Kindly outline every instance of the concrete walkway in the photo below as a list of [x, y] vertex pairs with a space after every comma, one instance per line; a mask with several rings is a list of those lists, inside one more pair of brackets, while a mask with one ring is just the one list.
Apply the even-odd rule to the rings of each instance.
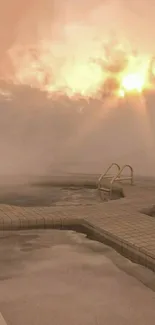
[[44, 228], [64, 228], [62, 227], [73, 228], [82, 225], [85, 232], [89, 233], [89, 235], [112, 246], [121, 253], [133, 261], [141, 264], [155, 271], [155, 218], [145, 215], [140, 211], [144, 208], [149, 207], [155, 203], [155, 188], [154, 184], [148, 185], [144, 184], [140, 184], [136, 186], [124, 186], [124, 190], [126, 195], [124, 199], [103, 203], [97, 203], [90, 206], [89, 205], [44, 207], [20, 207], [0, 204], [0, 230], [2, 231], [6, 230]]

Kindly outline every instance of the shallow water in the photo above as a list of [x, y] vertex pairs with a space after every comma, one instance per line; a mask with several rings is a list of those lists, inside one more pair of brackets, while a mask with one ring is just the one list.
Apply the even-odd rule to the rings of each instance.
[[98, 194], [97, 189], [84, 188], [80, 187], [55, 187], [49, 186], [45, 187], [22, 185], [14, 186], [7, 186], [0, 189], [0, 204], [5, 204], [18, 206], [25, 207], [45, 206], [70, 205], [91, 205], [97, 203], [102, 202]]
[[[0, 243], [0, 311], [8, 325], [47, 324], [45, 325], [58, 324], [72, 324], [76, 325], [89, 324], [94, 324], [123, 325], [130, 324], [135, 325], [148, 324], [153, 325], [155, 321], [155, 311], [154, 307], [155, 299], [155, 293], [146, 287], [140, 282], [126, 273], [116, 266], [112, 259], [113, 251], [105, 245], [86, 239], [84, 235], [78, 234], [72, 231], [38, 230], [29, 231], [6, 233], [1, 234]], [[126, 260], [126, 265], [130, 269], [133, 265], [130, 261]]]

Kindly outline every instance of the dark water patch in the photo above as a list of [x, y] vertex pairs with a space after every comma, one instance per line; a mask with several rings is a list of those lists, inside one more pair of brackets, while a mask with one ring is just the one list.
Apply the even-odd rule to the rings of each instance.
[[3, 204], [24, 207], [47, 207], [59, 205], [79, 205], [83, 204], [84, 205], [93, 204], [97, 202], [101, 202], [97, 190], [85, 188], [67, 187], [49, 187], [45, 188], [35, 187], [17, 187], [14, 189], [8, 190], [10, 189], [4, 191], [0, 188], [0, 204]]

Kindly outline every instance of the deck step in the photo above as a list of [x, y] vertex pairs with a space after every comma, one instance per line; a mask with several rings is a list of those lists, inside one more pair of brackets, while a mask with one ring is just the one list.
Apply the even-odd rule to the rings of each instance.
[[111, 193], [110, 192], [110, 188], [100, 188], [100, 191], [107, 192]]
[[104, 179], [100, 188], [98, 188], [100, 196], [103, 201], [112, 200], [120, 199], [121, 198], [125, 197], [123, 188], [120, 183], [116, 183], [112, 185], [114, 186], [111, 188], [111, 184], [110, 180], [106, 179]]

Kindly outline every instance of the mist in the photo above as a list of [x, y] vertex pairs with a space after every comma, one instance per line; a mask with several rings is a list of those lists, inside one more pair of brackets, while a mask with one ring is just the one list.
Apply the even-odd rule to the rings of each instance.
[[[87, 2], [72, 0], [51, 1], [47, 0], [34, 1], [13, 0], [12, 2], [6, 1], [0, 5], [0, 89], [4, 91], [0, 99], [0, 151], [1, 155], [0, 170], [0, 175], [50, 175], [54, 173], [69, 172], [89, 172], [100, 173], [112, 162], [117, 162], [121, 164], [130, 164], [135, 168], [135, 173], [147, 176], [155, 176], [155, 114], [154, 107], [155, 97], [154, 93], [146, 93], [142, 101], [138, 98], [121, 101], [104, 97], [96, 98], [75, 97], [70, 98], [60, 92], [59, 96], [48, 96], [45, 91], [32, 83], [22, 84], [12, 83], [12, 76], [16, 74], [21, 79], [20, 71], [22, 56], [17, 59], [15, 55], [17, 46], [23, 46], [26, 52], [27, 46], [37, 47], [40, 41], [49, 41], [55, 54], [55, 67], [52, 71], [52, 78], [63, 72], [64, 66], [59, 70], [60, 62], [65, 61], [65, 69], [70, 58], [70, 52], [76, 48], [76, 54], [81, 58], [86, 57], [88, 52], [97, 53], [101, 50], [102, 42], [108, 38], [125, 39], [132, 45], [132, 49], [145, 55], [149, 54], [154, 55], [154, 20], [155, 12], [153, 8], [154, 2], [150, 0], [147, 5], [144, 1], [136, 0], [132, 1], [128, 4], [124, 1], [98, 1], [92, 0]], [[92, 45], [101, 43], [100, 49]], [[93, 43], [95, 38], [98, 43]], [[55, 81], [60, 85], [60, 80]], [[68, 25], [73, 27], [67, 29]]]

